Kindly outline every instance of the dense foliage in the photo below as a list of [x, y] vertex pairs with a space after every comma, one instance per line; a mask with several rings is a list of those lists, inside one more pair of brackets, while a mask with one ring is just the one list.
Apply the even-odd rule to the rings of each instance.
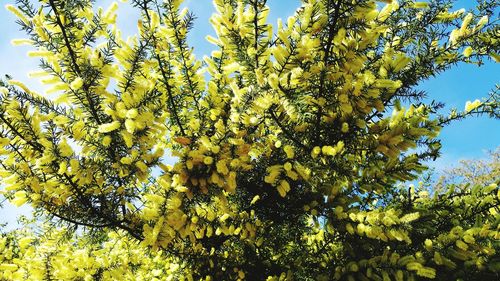
[[[60, 228], [47, 220], [44, 224], [22, 221], [23, 227], [17, 230], [0, 234], [0, 267], [4, 272], [3, 279], [11, 280], [48, 280], [181, 280], [185, 276], [189, 276], [190, 272], [182, 270], [182, 260], [175, 260], [171, 255], [161, 251], [151, 251], [145, 248], [122, 232], [104, 231], [90, 235], [86, 232], [75, 235], [73, 231]], [[438, 211], [440, 220], [448, 220], [463, 216], [474, 216], [469, 212], [464, 212], [463, 205], [473, 209], [489, 207], [489, 203], [482, 202], [477, 199], [496, 200], [490, 196], [484, 196], [488, 193], [480, 190], [486, 186], [491, 190], [500, 172], [500, 150], [496, 150], [488, 161], [481, 160], [465, 161], [458, 167], [444, 172], [437, 182], [425, 176], [416, 188], [410, 185], [417, 202], [429, 201], [426, 206], [434, 206], [431, 210], [424, 210], [425, 216], [433, 216], [432, 210]], [[454, 238], [447, 240], [447, 235], [441, 234], [437, 247], [456, 244], [461, 235], [463, 241], [472, 241], [470, 233], [480, 230], [484, 239], [484, 228], [472, 230], [456, 227]], [[446, 198], [429, 198], [429, 189], [447, 189]], [[455, 262], [441, 256], [439, 252], [434, 252], [434, 260], [453, 267], [458, 266]], [[387, 253], [384, 258], [391, 264], [399, 263], [400, 256]], [[495, 276], [477, 272], [470, 279], [487, 280]], [[426, 253], [437, 246], [430, 240], [425, 242]], [[498, 257], [490, 265], [489, 271], [498, 271]], [[498, 206], [489, 208], [490, 215], [498, 214]], [[499, 249], [497, 245], [485, 250], [492, 251]], [[442, 280], [450, 280], [455, 278], [443, 276]], [[438, 204], [448, 204], [446, 209]], [[456, 275], [464, 275], [464, 271]], [[480, 214], [478, 219], [483, 220]]]
[[[40, 70], [30, 74], [50, 86], [44, 95], [9, 77], [0, 84], [0, 179], [6, 196], [17, 206], [28, 202], [47, 223], [4, 234], [0, 241], [0, 277], [6, 280], [154, 280], [423, 280], [498, 280], [500, 269], [499, 219], [500, 193], [497, 179], [470, 183], [438, 183], [439, 189], [422, 184], [405, 188], [403, 183], [417, 179], [426, 168], [423, 162], [440, 156], [439, 129], [453, 121], [481, 113], [499, 118], [499, 96], [496, 88], [486, 99], [466, 103], [465, 109], [444, 114], [441, 103], [428, 100], [418, 88], [419, 83], [462, 62], [480, 64], [486, 59], [499, 60], [498, 1], [481, 1], [476, 11], [450, 11], [452, 1], [438, 0], [432, 2], [353, 0], [305, 0], [294, 15], [274, 26], [265, 21], [269, 12], [264, 0], [214, 0], [217, 13], [210, 18], [218, 38], [207, 38], [217, 49], [201, 61], [195, 58], [186, 38], [195, 18], [176, 0], [133, 0], [129, 3], [141, 11], [137, 36], [124, 39], [116, 26], [117, 4], [95, 12], [91, 0], [17, 0], [17, 6], [8, 6], [29, 38], [13, 41], [34, 46], [29, 56], [40, 57]], [[171, 167], [164, 159], [171, 153], [177, 160]], [[74, 227], [70, 229], [54, 227], [53, 223]]]

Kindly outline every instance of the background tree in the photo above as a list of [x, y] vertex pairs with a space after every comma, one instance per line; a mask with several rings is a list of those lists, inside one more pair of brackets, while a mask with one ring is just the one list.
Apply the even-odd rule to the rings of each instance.
[[489, 157], [488, 159], [469, 160], [462, 160], [458, 166], [453, 168], [450, 168], [444, 171], [438, 182], [434, 187], [436, 189], [440, 189], [442, 185], [455, 184], [461, 184], [468, 183], [472, 185], [488, 185], [496, 182], [496, 180], [500, 178], [500, 147], [495, 150], [488, 153]]
[[[478, 187], [469, 193], [435, 192], [432, 197], [397, 188], [398, 183], [416, 179], [426, 167], [422, 162], [439, 156], [439, 128], [454, 120], [485, 113], [498, 118], [498, 89], [494, 89], [488, 98], [467, 103], [465, 110], [442, 114], [442, 103], [424, 101], [425, 94], [417, 89], [419, 83], [461, 62], [481, 64], [488, 56], [498, 60], [498, 2], [483, 1], [475, 12], [449, 11], [451, 1], [439, 0], [428, 3], [409, 1], [335, 1], [305, 1], [292, 17], [274, 27], [265, 21], [269, 11], [263, 0], [214, 0], [217, 11], [211, 20], [218, 37], [207, 39], [219, 48], [202, 62], [195, 58], [185, 39], [195, 16], [179, 8], [181, 1], [131, 0], [131, 4], [141, 11], [137, 36], [124, 40], [116, 26], [116, 3], [94, 14], [91, 1], [17, 0], [17, 8], [8, 5], [29, 37], [13, 42], [35, 46], [29, 54], [41, 58], [40, 71], [32, 73], [51, 87], [46, 93], [55, 95], [52, 99], [34, 92], [20, 82], [9, 78], [2, 82], [0, 105], [1, 178], [10, 199], [17, 205], [29, 202], [40, 215], [99, 233], [122, 233], [124, 241], [136, 241], [153, 252], [164, 252], [183, 278], [213, 280], [276, 280], [280, 279], [313, 280], [411, 280], [421, 278], [484, 280], [498, 278], [498, 190], [497, 183]], [[172, 166], [166, 165], [163, 160], [169, 152], [179, 160]], [[3, 270], [18, 270], [6, 263]], [[58, 278], [77, 278], [69, 273]]]

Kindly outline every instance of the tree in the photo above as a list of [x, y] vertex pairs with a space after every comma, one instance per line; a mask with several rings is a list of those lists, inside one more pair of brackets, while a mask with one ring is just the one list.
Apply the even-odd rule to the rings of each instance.
[[459, 166], [445, 171], [437, 183], [434, 187], [436, 189], [440, 189], [450, 184], [461, 184], [468, 183], [472, 185], [487, 185], [495, 183], [496, 179], [500, 178], [500, 148], [498, 148], [494, 151], [489, 152], [489, 160], [461, 160]]
[[[8, 198], [17, 205], [29, 202], [40, 217], [46, 217], [48, 226], [54, 223], [83, 228], [73, 239], [53, 245], [66, 231], [51, 227], [10, 234], [0, 245], [14, 249], [50, 244], [41, 256], [21, 252], [18, 259], [2, 258], [3, 279], [39, 279], [25, 264], [45, 258], [47, 279], [116, 279], [116, 273], [128, 278], [207, 280], [396, 280], [439, 279], [496, 280], [499, 273], [498, 182], [476, 187], [471, 193], [458, 193], [452, 188], [429, 195], [399, 188], [398, 183], [414, 180], [426, 169], [424, 161], [438, 157], [440, 148], [438, 134], [442, 126], [471, 115], [486, 114], [499, 118], [498, 87], [486, 99], [467, 103], [464, 111], [443, 112], [441, 102], [424, 102], [425, 93], [417, 89], [419, 83], [460, 63], [482, 64], [489, 57], [499, 60], [497, 1], [483, 1], [475, 12], [450, 11], [451, 1], [439, 0], [428, 3], [409, 1], [378, 3], [371, 0], [340, 1], [306, 0], [293, 16], [274, 27], [265, 21], [269, 11], [263, 0], [215, 0], [216, 13], [211, 20], [218, 38], [207, 37], [218, 49], [202, 61], [196, 59], [185, 39], [195, 16], [179, 7], [182, 1], [132, 0], [131, 4], [141, 11], [137, 36], [124, 41], [116, 25], [116, 3], [94, 14], [91, 0], [40, 0], [37, 5], [28, 0], [17, 0], [17, 7], [8, 6], [29, 38], [13, 41], [35, 47], [29, 54], [40, 58], [40, 70], [31, 74], [50, 86], [51, 98], [38, 94], [10, 76], [1, 84], [0, 110], [1, 178]], [[103, 261], [113, 251], [112, 243], [117, 243], [117, 253], [128, 253], [107, 263]], [[172, 167], [163, 161], [169, 152], [178, 159]], [[60, 265], [69, 261], [78, 267]]]

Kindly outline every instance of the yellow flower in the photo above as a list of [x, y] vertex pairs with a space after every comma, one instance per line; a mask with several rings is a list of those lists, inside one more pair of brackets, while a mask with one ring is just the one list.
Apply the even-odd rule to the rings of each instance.
[[285, 163], [283, 167], [284, 167], [285, 171], [291, 171], [292, 169], [292, 164], [290, 162], [286, 162], [288, 163]]
[[257, 196], [253, 196], [255, 197], [251, 200], [250, 205], [252, 205], [256, 203], [260, 198], [260, 196], [259, 195], [255, 195]]
[[110, 145], [111, 141], [112, 140], [110, 136], [105, 136], [102, 141], [102, 144], [106, 147], [108, 147]]
[[465, 112], [467, 113], [478, 108], [482, 104], [480, 100], [477, 99], [473, 102], [467, 101], [465, 105]]
[[28, 25], [30, 24], [30, 22], [28, 18], [18, 9], [14, 6], [9, 4], [5, 6], [6, 9], [12, 13], [17, 17], [24, 23]]
[[133, 145], [133, 135], [127, 131], [125, 130], [123, 130], [120, 132], [125, 143], [128, 148], [132, 147]]
[[472, 13], [468, 13], [464, 18], [463, 22], [460, 28], [460, 33], [463, 34], [472, 20], [473, 19], [473, 15]]
[[65, 157], [69, 157], [69, 156], [73, 155], [73, 151], [71, 147], [67, 142], [66, 139], [62, 139], [62, 140], [59, 145], [59, 149], [61, 156]]
[[279, 141], [276, 141], [274, 145], [275, 145], [276, 148], [280, 148], [282, 144], [282, 142], [278, 140]]
[[323, 146], [322, 148], [322, 152], [324, 155], [335, 156], [337, 152], [335, 148], [331, 146]]
[[29, 237], [21, 237], [23, 238], [19, 239], [18, 244], [21, 249], [25, 249], [33, 240], [33, 238]]
[[429, 3], [425, 2], [415, 2], [413, 5], [414, 8], [420, 9], [427, 8], [429, 7]]
[[295, 154], [293, 146], [289, 145], [285, 145], [283, 149], [286, 154], [288, 159], [290, 159], [294, 158]]
[[148, 168], [146, 164], [145, 163], [141, 161], [137, 161], [135, 164], [136, 167], [139, 168], [140, 171], [143, 172], [147, 172]]
[[120, 122], [118, 121], [113, 121], [113, 122], [100, 125], [98, 129], [98, 131], [102, 133], [106, 133], [111, 132], [117, 130], [120, 126]]
[[126, 130], [131, 134], [133, 134], [136, 128], [136, 123], [131, 119], [126, 119], [125, 124]]
[[314, 147], [311, 153], [312, 158], [316, 158], [321, 152], [321, 148], [319, 146], [315, 146], [317, 147]]
[[479, 29], [483, 27], [483, 26], [487, 24], [489, 19], [487, 15], [486, 15], [482, 17], [478, 22], [476, 26], [477, 29]]
[[290, 186], [288, 182], [286, 180], [282, 180], [277, 188], [279, 193], [281, 197], [285, 197], [286, 195], [290, 190]]
[[17, 191], [14, 195], [14, 199], [10, 202], [16, 206], [19, 207], [26, 203], [28, 199], [27, 197], [27, 193], [24, 191]]
[[12, 41], [11, 39], [11, 44], [15, 46], [26, 45], [33, 45], [34, 41], [29, 39], [13, 39]]
[[26, 92], [28, 93], [32, 93], [31, 92], [25, 84], [19, 81], [15, 80], [10, 80], [7, 82], [11, 85], [16, 86], [20, 88]]
[[463, 52], [464, 57], [468, 58], [469, 57], [472, 55], [473, 51], [472, 47], [469, 46], [465, 48]]
[[135, 109], [129, 109], [126, 114], [126, 117], [132, 119], [136, 118], [138, 114], [138, 113], [137, 109], [133, 108]]
[[342, 125], [341, 130], [343, 133], [347, 133], [349, 131], [349, 127], [348, 123], [344, 122]]
[[40, 50], [36, 51], [29, 51], [28, 54], [29, 57], [42, 57], [46, 58], [52, 56], [53, 54], [52, 52], [45, 50]]
[[83, 84], [83, 80], [79, 77], [75, 79], [70, 85], [70, 86], [73, 90], [77, 90], [81, 88]]
[[276, 89], [280, 88], [279, 87], [279, 79], [277, 75], [278, 74], [273, 73], [269, 75], [267, 79], [269, 84], [271, 88]]
[[213, 158], [209, 156], [205, 156], [203, 160], [204, 164], [209, 165], [211, 165], [213, 162]]
[[19, 267], [15, 264], [11, 264], [3, 263], [1, 264], [0, 265], [0, 270], [5, 271], [16, 271], [18, 268]]

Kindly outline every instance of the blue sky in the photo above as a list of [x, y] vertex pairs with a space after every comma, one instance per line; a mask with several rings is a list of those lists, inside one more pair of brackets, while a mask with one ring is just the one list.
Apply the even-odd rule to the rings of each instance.
[[[439, 170], [456, 164], [460, 159], [481, 158], [486, 156], [486, 151], [493, 150], [500, 145], [500, 121], [482, 117], [476, 117], [454, 123], [443, 129], [440, 136], [443, 145], [441, 158], [428, 164]], [[488, 62], [481, 67], [463, 64], [437, 77], [423, 83], [419, 86], [427, 92], [430, 98], [446, 103], [447, 108], [455, 107], [462, 110], [466, 101], [483, 98], [499, 82], [500, 64]], [[9, 74], [36, 90], [41, 90], [40, 82], [28, 78], [27, 73], [36, 69], [38, 61], [27, 57], [26, 52], [31, 49], [27, 47], [14, 47], [9, 43], [12, 39], [25, 37], [16, 24], [14, 16], [0, 6], [0, 75]], [[183, 4], [198, 16], [189, 38], [195, 49], [195, 53], [200, 60], [203, 55], [209, 54], [213, 46], [204, 40], [207, 34], [215, 35], [208, 19], [214, 10], [211, 0], [188, 0]], [[269, 0], [268, 4], [271, 9], [269, 21], [275, 24], [277, 17], [285, 18], [292, 14], [299, 5], [299, 0]], [[118, 24], [125, 34], [131, 34], [135, 33], [138, 14], [128, 4], [119, 3]], [[0, 210], [0, 223], [7, 221], [13, 223], [18, 214], [24, 214], [30, 211], [28, 207], [17, 209], [5, 202], [4, 208]], [[471, 8], [474, 1], [466, 0], [457, 1], [456, 8]], [[105, 0], [99, 0], [96, 4], [106, 7], [113, 1]], [[13, 4], [15, 0], [1, 0], [2, 4]]]

